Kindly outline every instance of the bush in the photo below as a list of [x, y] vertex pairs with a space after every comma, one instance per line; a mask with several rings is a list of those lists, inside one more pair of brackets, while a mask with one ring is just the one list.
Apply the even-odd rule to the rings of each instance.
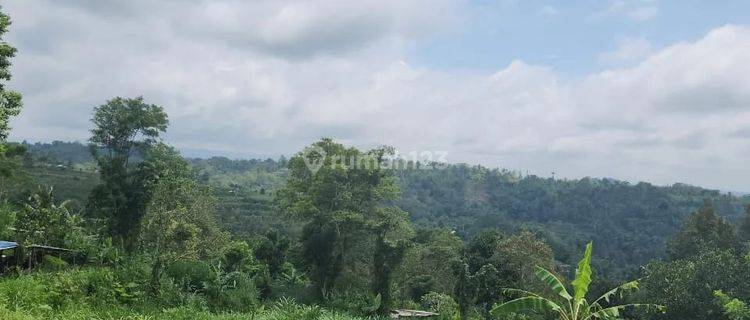
[[345, 292], [343, 293], [337, 293], [331, 298], [330, 305], [339, 310], [345, 310], [360, 315], [367, 316], [374, 315], [376, 311], [380, 308], [381, 303], [381, 299], [380, 295], [375, 296], [370, 293], [359, 293]]
[[6, 307], [10, 311], [29, 310], [36, 310], [40, 308], [49, 307], [49, 302], [51, 293], [48, 289], [50, 284], [49, 275], [30, 275], [13, 278], [3, 279], [0, 285], [0, 300], [5, 301]]
[[168, 278], [164, 278], [161, 280], [160, 291], [160, 301], [164, 306], [180, 308], [184, 308], [196, 311], [209, 311], [209, 304], [206, 298], [203, 294], [195, 292], [187, 292], [183, 290], [183, 285], [175, 283], [174, 279]]
[[44, 270], [51, 271], [60, 271], [68, 268], [69, 264], [65, 261], [57, 257], [49, 255], [45, 255], [42, 260], [42, 265]]
[[253, 260], [253, 254], [247, 242], [243, 241], [235, 241], [230, 243], [226, 250], [222, 259], [223, 265], [226, 270], [230, 272], [237, 271], [241, 271], [245, 272], [249, 271]]
[[166, 273], [169, 277], [175, 280], [175, 283], [182, 285], [184, 290], [195, 292], [203, 289], [205, 283], [210, 283], [215, 281], [217, 276], [216, 273], [209, 264], [201, 261], [179, 261], [174, 263], [167, 268]]
[[433, 292], [429, 292], [422, 297], [422, 303], [425, 309], [426, 309], [439, 314], [438, 320], [452, 320], [460, 318], [458, 304], [451, 296], [444, 294]]
[[210, 299], [212, 309], [215, 311], [226, 311], [247, 312], [255, 310], [259, 303], [258, 292], [251, 277], [246, 274], [238, 272], [234, 272], [222, 277], [212, 285], [207, 293]]
[[424, 295], [432, 291], [436, 288], [436, 282], [432, 275], [421, 275], [413, 278], [408, 281], [408, 292], [410, 297], [415, 301], [420, 301]]

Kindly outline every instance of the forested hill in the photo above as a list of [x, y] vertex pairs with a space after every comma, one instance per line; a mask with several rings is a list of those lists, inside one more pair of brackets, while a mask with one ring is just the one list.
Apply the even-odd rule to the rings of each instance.
[[[635, 184], [609, 179], [558, 180], [475, 166], [452, 165], [440, 170], [406, 170], [398, 173], [403, 196], [398, 205], [410, 214], [417, 227], [446, 227], [454, 230], [464, 238], [470, 238], [483, 229], [498, 228], [508, 231], [530, 229], [542, 235], [553, 248], [559, 261], [570, 264], [584, 242], [595, 241], [598, 270], [614, 278], [619, 278], [665, 253], [665, 240], [677, 231], [685, 218], [706, 200], [711, 200], [718, 213], [735, 222], [741, 214], [744, 204], [750, 203], [750, 196], [740, 197], [711, 190], [680, 184], [664, 187], [643, 183]], [[271, 204], [273, 192], [284, 184], [287, 175], [286, 160], [232, 160], [216, 156], [210, 159], [189, 159], [200, 180], [213, 186], [220, 203], [219, 219], [225, 227], [239, 236], [245, 236], [271, 228], [284, 228], [292, 234], [295, 230], [273, 213]], [[53, 166], [74, 167], [61, 169], [53, 175], [44, 174], [45, 182], [65, 189], [74, 184], [78, 199], [86, 199], [84, 184], [94, 183], [96, 179], [86, 179], [85, 162], [90, 160], [87, 147], [79, 143], [56, 143], [27, 145], [30, 154], [27, 165], [35, 172]], [[70, 197], [69, 190], [58, 190]]]

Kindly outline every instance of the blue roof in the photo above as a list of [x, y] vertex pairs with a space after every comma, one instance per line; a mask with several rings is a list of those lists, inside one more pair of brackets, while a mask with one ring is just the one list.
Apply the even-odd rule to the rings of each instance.
[[11, 249], [18, 247], [18, 244], [14, 242], [4, 241], [0, 241], [0, 250], [4, 250]]

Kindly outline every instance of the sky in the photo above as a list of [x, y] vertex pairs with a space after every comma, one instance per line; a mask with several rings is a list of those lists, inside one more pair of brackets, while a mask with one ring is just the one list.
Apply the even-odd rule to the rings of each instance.
[[14, 77], [9, 86], [24, 95], [24, 111], [13, 122], [11, 139], [19, 141], [87, 141], [92, 109], [113, 97], [141, 97], [166, 109], [171, 126], [163, 138], [188, 156], [273, 157], [292, 154], [324, 136], [365, 149], [384, 144], [394, 146], [400, 154], [511, 169], [524, 173], [571, 178], [604, 177], [666, 185], [680, 182], [728, 191], [750, 192], [750, 1], [590, 0], [586, 1], [504, 0], [249, 1], [231, 0], [99, 1], [53, 0], [7, 0], [2, 5], [14, 22], [4, 39], [19, 49], [12, 68]]

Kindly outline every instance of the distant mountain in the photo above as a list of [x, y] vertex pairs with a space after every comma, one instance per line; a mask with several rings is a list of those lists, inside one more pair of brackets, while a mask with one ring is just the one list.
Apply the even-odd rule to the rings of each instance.
[[46, 162], [75, 163], [85, 163], [93, 161], [88, 145], [83, 144], [79, 142], [72, 142], [54, 141], [50, 143], [41, 143], [39, 142], [32, 144], [25, 142], [20, 143], [25, 146], [28, 153], [32, 155], [36, 158]]
[[[649, 261], [664, 255], [666, 240], [679, 229], [685, 217], [707, 201], [711, 201], [719, 214], [736, 223], [744, 211], [743, 206], [750, 204], [750, 197], [687, 185], [657, 186], [647, 183], [634, 184], [609, 178], [602, 179], [586, 178], [570, 180], [561, 180], [475, 166], [457, 164], [434, 170], [400, 170], [397, 175], [402, 189], [402, 199], [396, 204], [411, 214], [412, 220], [418, 228], [437, 227], [451, 228], [464, 238], [470, 238], [483, 230], [497, 228], [511, 233], [521, 229], [532, 230], [547, 240], [562, 263], [573, 264], [581, 246], [592, 239], [596, 244], [597, 270], [611, 278], [623, 278], [632, 274]], [[284, 185], [287, 176], [286, 159], [274, 160], [234, 160], [223, 157], [214, 157], [206, 159], [188, 159], [201, 181], [212, 186], [219, 200], [219, 217], [224, 227], [241, 237], [247, 237], [269, 228], [295, 230], [275, 212], [272, 204], [273, 192]], [[85, 144], [56, 141], [48, 144], [26, 144], [32, 157], [84, 163], [92, 160]], [[52, 179], [68, 179], [64, 174], [45, 175], [47, 184], [56, 184], [67, 188], [71, 183]], [[81, 184], [94, 183], [95, 179], [82, 179], [79, 173], [69, 179], [76, 179], [76, 190], [89, 190]], [[85, 195], [76, 195], [76, 199], [86, 199]]]

